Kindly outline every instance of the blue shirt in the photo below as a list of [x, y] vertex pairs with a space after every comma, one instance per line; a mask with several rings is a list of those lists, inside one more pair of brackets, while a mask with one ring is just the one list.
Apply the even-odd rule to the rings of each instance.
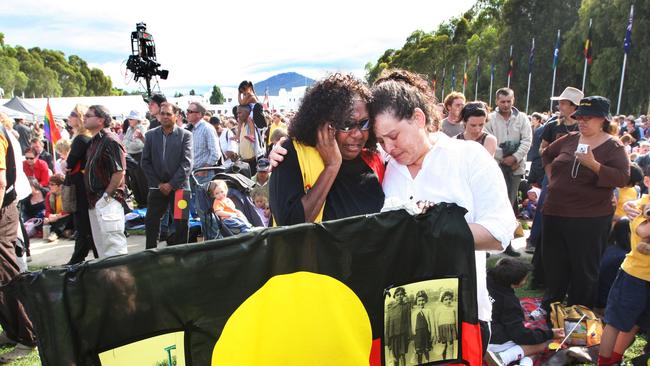
[[193, 137], [193, 151], [194, 161], [193, 168], [196, 169], [204, 167], [216, 166], [221, 157], [221, 151], [217, 134], [215, 129], [203, 120], [200, 120], [194, 127], [192, 131]]

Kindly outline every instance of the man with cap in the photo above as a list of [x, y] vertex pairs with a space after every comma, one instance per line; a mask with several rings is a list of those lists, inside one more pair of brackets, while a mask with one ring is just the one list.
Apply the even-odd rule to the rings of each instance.
[[271, 168], [269, 160], [266, 158], [260, 158], [257, 162], [257, 170], [256, 168], [257, 173], [251, 179], [258, 184], [263, 192], [265, 193], [266, 197], [269, 197], [269, 189], [268, 184], [271, 172]]
[[159, 118], [160, 106], [163, 103], [168, 102], [165, 96], [161, 94], [154, 94], [151, 98], [147, 100], [150, 117], [150, 123], [149, 128], [152, 129], [160, 126]]
[[570, 116], [577, 110], [577, 109], [581, 99], [584, 97], [583, 92], [576, 88], [572, 87], [567, 87], [559, 96], [550, 98], [554, 101], [558, 101], [559, 117], [548, 121], [543, 133], [540, 148], [540, 153], [553, 142], [558, 138], [570, 133], [578, 130], [577, 121]]

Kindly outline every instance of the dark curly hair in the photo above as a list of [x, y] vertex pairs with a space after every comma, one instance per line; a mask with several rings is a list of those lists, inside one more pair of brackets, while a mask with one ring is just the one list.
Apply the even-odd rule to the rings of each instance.
[[[325, 123], [332, 123], [334, 127], [341, 126], [351, 119], [355, 100], [360, 99], [366, 103], [370, 102], [371, 96], [369, 88], [360, 80], [349, 74], [335, 73], [315, 83], [305, 94], [302, 102], [288, 129], [289, 136], [308, 146], [316, 146], [318, 128]], [[372, 149], [376, 149], [376, 139], [371, 132], [364, 147]]]
[[377, 115], [386, 112], [391, 112], [396, 118], [403, 119], [408, 119], [412, 117], [415, 108], [419, 108], [423, 111], [426, 118], [426, 126], [436, 125], [439, 121], [439, 117], [435, 108], [437, 101], [433, 93], [426, 80], [419, 75], [405, 70], [397, 69], [385, 70], [375, 82], [371, 90], [373, 99], [369, 106], [369, 113], [372, 124]]

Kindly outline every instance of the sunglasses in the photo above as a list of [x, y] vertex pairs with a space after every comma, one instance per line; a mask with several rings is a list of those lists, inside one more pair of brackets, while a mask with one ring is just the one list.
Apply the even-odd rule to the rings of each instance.
[[69, 116], [72, 117], [79, 117], [77, 113], [75, 112], [71, 112]]
[[370, 126], [369, 123], [369, 119], [365, 119], [358, 122], [353, 122], [351, 121], [347, 122], [340, 126], [336, 126], [335, 129], [339, 132], [343, 132], [345, 133], [353, 131], [355, 129], [357, 129], [361, 131], [365, 131], [369, 130]]
[[187, 114], [198, 113], [199, 113], [199, 111], [189, 110], [190, 109], [186, 110]]

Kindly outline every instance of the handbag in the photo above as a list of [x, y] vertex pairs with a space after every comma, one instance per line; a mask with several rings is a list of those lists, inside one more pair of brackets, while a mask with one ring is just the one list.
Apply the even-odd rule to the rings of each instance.
[[550, 304], [551, 310], [551, 314], [550, 318], [553, 328], [564, 328], [567, 336], [572, 329], [573, 333], [568, 337], [567, 342], [569, 345], [580, 346], [592, 346], [600, 344], [603, 328], [602, 322], [591, 309], [581, 305], [565, 306], [558, 302]]
[[78, 162], [74, 169], [70, 173], [66, 174], [65, 180], [64, 180], [61, 191], [62, 209], [64, 212], [71, 213], [75, 213], [77, 210], [77, 196], [76, 187], [71, 180], [71, 175], [78, 173], [80, 170], [80, 163]]

